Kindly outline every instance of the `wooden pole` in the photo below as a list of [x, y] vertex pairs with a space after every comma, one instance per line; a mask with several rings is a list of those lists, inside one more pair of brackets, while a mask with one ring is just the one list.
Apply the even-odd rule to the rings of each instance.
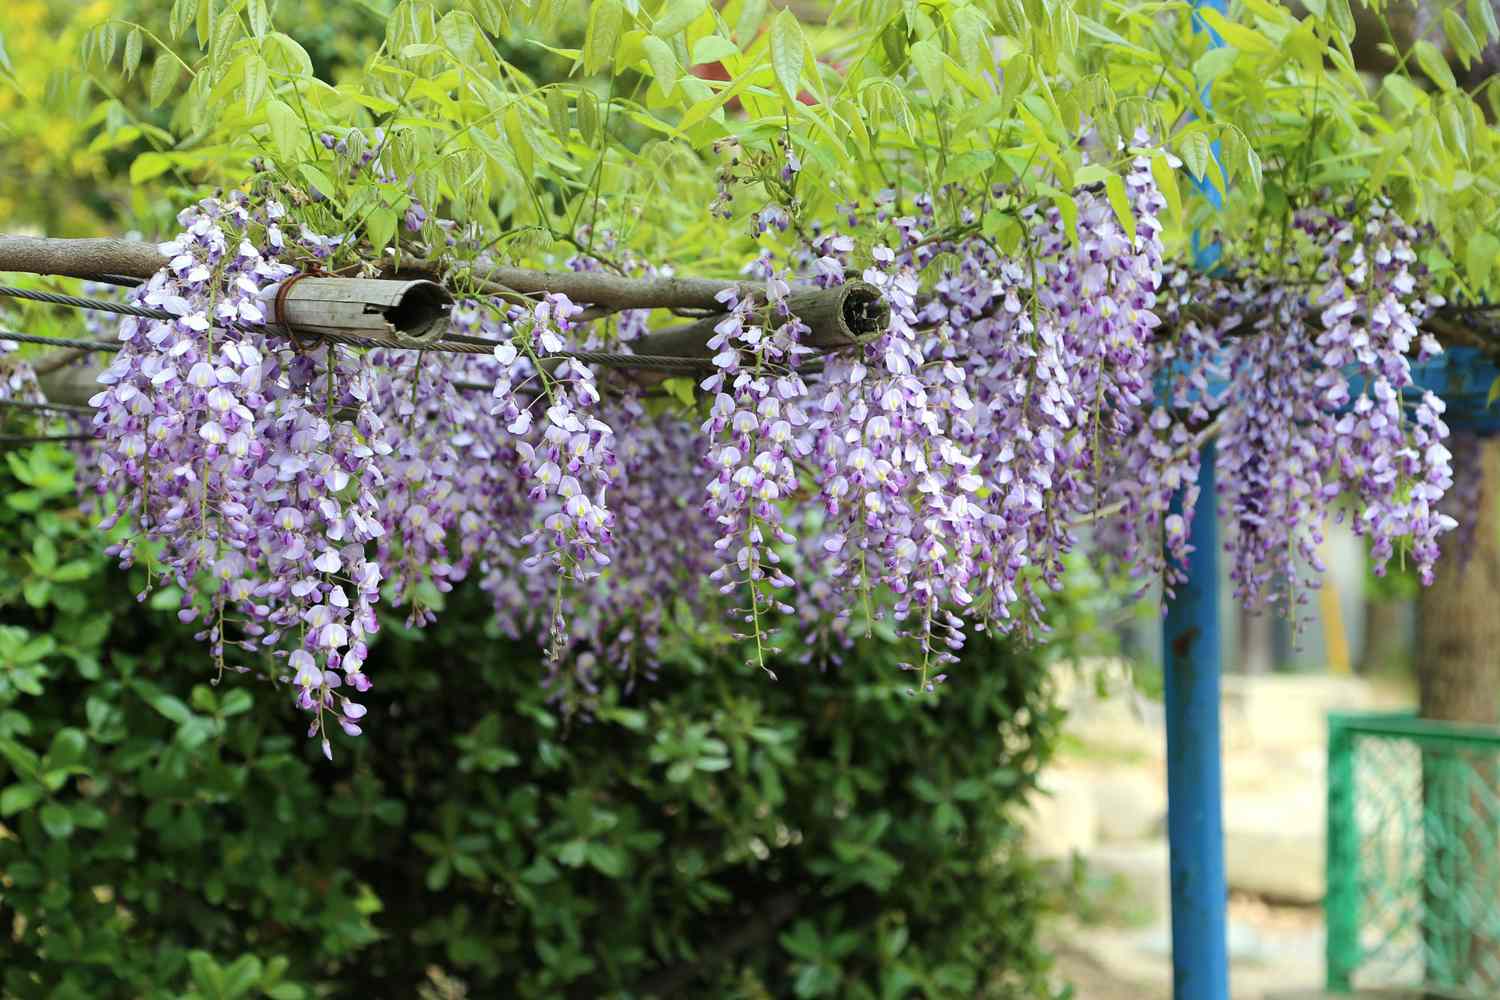
[[117, 239], [61, 239], [0, 235], [0, 270], [91, 279], [109, 275], [148, 279], [168, 262], [154, 244]]

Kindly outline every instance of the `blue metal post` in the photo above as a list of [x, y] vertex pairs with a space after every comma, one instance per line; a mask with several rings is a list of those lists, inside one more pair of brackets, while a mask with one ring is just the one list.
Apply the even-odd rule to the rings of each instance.
[[[1168, 801], [1174, 1000], [1228, 1000], [1227, 897], [1223, 842], [1220, 710], [1221, 664], [1220, 650], [1218, 538], [1215, 492], [1215, 448], [1211, 442], [1203, 448], [1198, 483], [1200, 494], [1189, 535], [1188, 580], [1167, 604], [1164, 632], [1165, 706], [1167, 737]], [[1218, 177], [1192, 178], [1215, 208], [1221, 208], [1228, 186], [1215, 141], [1212, 156]], [[1207, 270], [1217, 265], [1222, 249], [1216, 242], [1203, 243], [1195, 230], [1192, 243], [1196, 267]], [[1213, 48], [1224, 43], [1195, 12], [1193, 30], [1208, 30]], [[1194, 0], [1194, 8], [1208, 6], [1225, 13], [1226, 0]], [[1181, 513], [1182, 494], [1172, 504], [1173, 511]], [[1202, 101], [1210, 103], [1206, 87]]]
[[[1220, 627], [1218, 611], [1218, 536], [1214, 494], [1214, 445], [1204, 447], [1198, 483], [1201, 491], [1188, 538], [1192, 548], [1185, 567], [1189, 577], [1168, 603], [1164, 629], [1165, 700], [1168, 782], [1168, 823], [1172, 916], [1172, 948], [1175, 1000], [1228, 1000], [1226, 896], [1221, 800], [1220, 677]], [[1173, 502], [1174, 513], [1181, 508], [1181, 494]]]

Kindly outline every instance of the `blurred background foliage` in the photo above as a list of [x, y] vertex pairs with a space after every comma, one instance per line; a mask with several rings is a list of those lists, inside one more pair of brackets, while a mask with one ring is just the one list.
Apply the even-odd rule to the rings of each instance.
[[[20, 0], [0, 6], [0, 183], [0, 215], [12, 232], [24, 227], [55, 236], [92, 236], [156, 223], [167, 226], [176, 206], [162, 202], [162, 185], [132, 184], [128, 169], [138, 155], [172, 144], [170, 133], [146, 134], [169, 127], [171, 108], [151, 108], [147, 74], [124, 75], [117, 66], [88, 65], [81, 57], [87, 32], [101, 23], [136, 23], [163, 39], [171, 37], [168, 17], [173, 5], [155, 0]], [[299, 40], [319, 77], [336, 83], [354, 74], [379, 47], [395, 0], [303, 0], [273, 4], [279, 27]], [[531, 48], [533, 65], [547, 53]], [[524, 62], [526, 51], [514, 53]]]

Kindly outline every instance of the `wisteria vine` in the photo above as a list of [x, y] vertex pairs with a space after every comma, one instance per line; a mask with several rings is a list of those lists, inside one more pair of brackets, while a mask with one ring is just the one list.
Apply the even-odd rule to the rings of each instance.
[[[120, 322], [121, 350], [101, 377], [91, 425], [101, 444], [88, 469], [107, 525], [126, 518], [137, 530], [111, 551], [127, 566], [143, 555], [184, 592], [180, 618], [196, 623], [219, 672], [269, 662], [330, 756], [332, 726], [356, 736], [365, 720], [366, 662], [380, 602], [405, 608], [411, 625], [434, 622], [440, 595], [470, 576], [491, 596], [502, 630], [546, 645], [555, 696], [584, 706], [605, 668], [647, 679], [673, 607], [732, 616], [768, 671], [778, 629], [801, 628], [835, 650], [885, 615], [912, 641], [913, 690], [933, 690], [973, 628], [1037, 633], [1071, 552], [1105, 551], [1142, 582], [1181, 583], [1202, 441], [1217, 436], [1232, 575], [1241, 600], [1293, 609], [1311, 582], [1326, 517], [1349, 515], [1382, 565], [1400, 550], [1429, 576], [1441, 535], [1456, 525], [1438, 506], [1453, 477], [1441, 400], [1414, 391], [1408, 354], [1440, 349], [1417, 325], [1434, 304], [1412, 247], [1421, 236], [1378, 204], [1350, 217], [1307, 209], [1265, 254], [1275, 270], [1200, 273], [1167, 260], [1150, 148], [1126, 159], [1123, 206], [1101, 189], [1075, 191], [1070, 208], [1019, 202], [1003, 187], [983, 194], [1013, 218], [1019, 236], [1008, 250], [982, 232], [970, 193], [947, 188], [902, 205], [891, 191], [818, 224], [785, 199], [756, 214], [756, 235], [798, 230], [794, 252], [763, 252], [744, 268], [765, 295], [726, 292], [694, 407], [647, 380], [605, 376], [566, 352], [624, 346], [647, 330], [645, 309], [585, 322], [582, 304], [551, 294], [524, 304], [473, 294], [453, 307], [451, 330], [496, 341], [493, 354], [476, 356], [300, 343], [266, 322], [277, 283], [343, 249], [341, 239], [302, 226], [271, 190], [207, 200], [183, 212], [166, 268], [129, 296], [174, 318]], [[805, 344], [808, 328], [786, 305], [795, 285], [836, 286], [856, 277], [878, 288], [891, 309], [888, 328], [856, 349], [821, 356]], [[416, 205], [406, 227], [462, 242]], [[800, 165], [788, 151], [779, 188], [790, 197]], [[377, 168], [378, 137], [354, 169]], [[662, 270], [630, 257], [636, 274]]]

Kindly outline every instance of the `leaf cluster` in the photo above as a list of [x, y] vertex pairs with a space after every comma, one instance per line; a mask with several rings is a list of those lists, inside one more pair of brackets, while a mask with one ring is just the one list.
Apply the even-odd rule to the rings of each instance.
[[291, 695], [268, 684], [189, 682], [180, 667], [203, 659], [169, 592], [137, 604], [145, 570], [116, 571], [73, 509], [71, 468], [63, 450], [50, 445], [8, 454], [0, 481], [0, 826], [0, 992], [16, 997], [248, 997], [467, 996], [1047, 996], [1050, 986], [1034, 932], [1049, 893], [1017, 849], [1015, 813], [1055, 740], [1058, 718], [1038, 655], [978, 638], [937, 702], [905, 697], [894, 644], [871, 640], [837, 669], [778, 662], [776, 684], [749, 667], [718, 627], [682, 618], [659, 653], [659, 679], [637, 687], [606, 674], [595, 719], [570, 721], [546, 701], [538, 650], [493, 636], [483, 596], [466, 587], [447, 595], [442, 627], [418, 633], [388, 621], [373, 652], [387, 725], [344, 747], [334, 768], [290, 732]]
[[[1500, 240], [1500, 157], [1496, 145], [1500, 82], [1490, 78], [1465, 91], [1447, 59], [1470, 64], [1500, 33], [1485, 0], [1436, 3], [1425, 34], [1398, 39], [1380, 6], [1355, 11], [1348, 0], [1318, 0], [1298, 7], [1272, 0], [1237, 0], [1225, 13], [1172, 0], [839, 0], [817, 26], [759, 0], [563, 3], [558, 0], [402, 0], [387, 11], [372, 4], [351, 5], [343, 48], [313, 52], [323, 37], [298, 6], [255, 0], [178, 0], [152, 17], [121, 4], [82, 39], [85, 72], [61, 71], [51, 101], [88, 110], [89, 148], [132, 150], [131, 181], [185, 195], [216, 183], [240, 184], [251, 158], [268, 164], [361, 242], [367, 256], [403, 249], [395, 220], [407, 196], [485, 232], [484, 243], [516, 262], [547, 263], [578, 249], [603, 252], [606, 236], [653, 260], [690, 261], [699, 273], [733, 272], [762, 245], [803, 233], [750, 235], [751, 198], [728, 220], [708, 217], [718, 145], [730, 140], [749, 152], [789, 141], [804, 168], [795, 209], [804, 218], [832, 218], [836, 204], [869, 201], [876, 191], [936, 194], [941, 225], [961, 225], [992, 210], [986, 191], [1010, 190], [1020, 203], [1064, 199], [1081, 184], [1119, 182], [1127, 145], [1139, 135], [1180, 158], [1187, 184], [1162, 165], [1157, 180], [1172, 193], [1166, 236], [1176, 246], [1204, 225], [1241, 235], [1237, 256], [1275, 258], [1260, 235], [1278, 232], [1298, 206], [1391, 199], [1406, 218], [1435, 226], [1431, 262], [1449, 292], [1478, 296], [1491, 292]], [[361, 129], [390, 169], [388, 179], [347, 175], [318, 137]], [[1371, 74], [1353, 54], [1373, 31], [1392, 62], [1389, 70]], [[857, 236], [871, 244], [884, 235], [867, 227]]]

